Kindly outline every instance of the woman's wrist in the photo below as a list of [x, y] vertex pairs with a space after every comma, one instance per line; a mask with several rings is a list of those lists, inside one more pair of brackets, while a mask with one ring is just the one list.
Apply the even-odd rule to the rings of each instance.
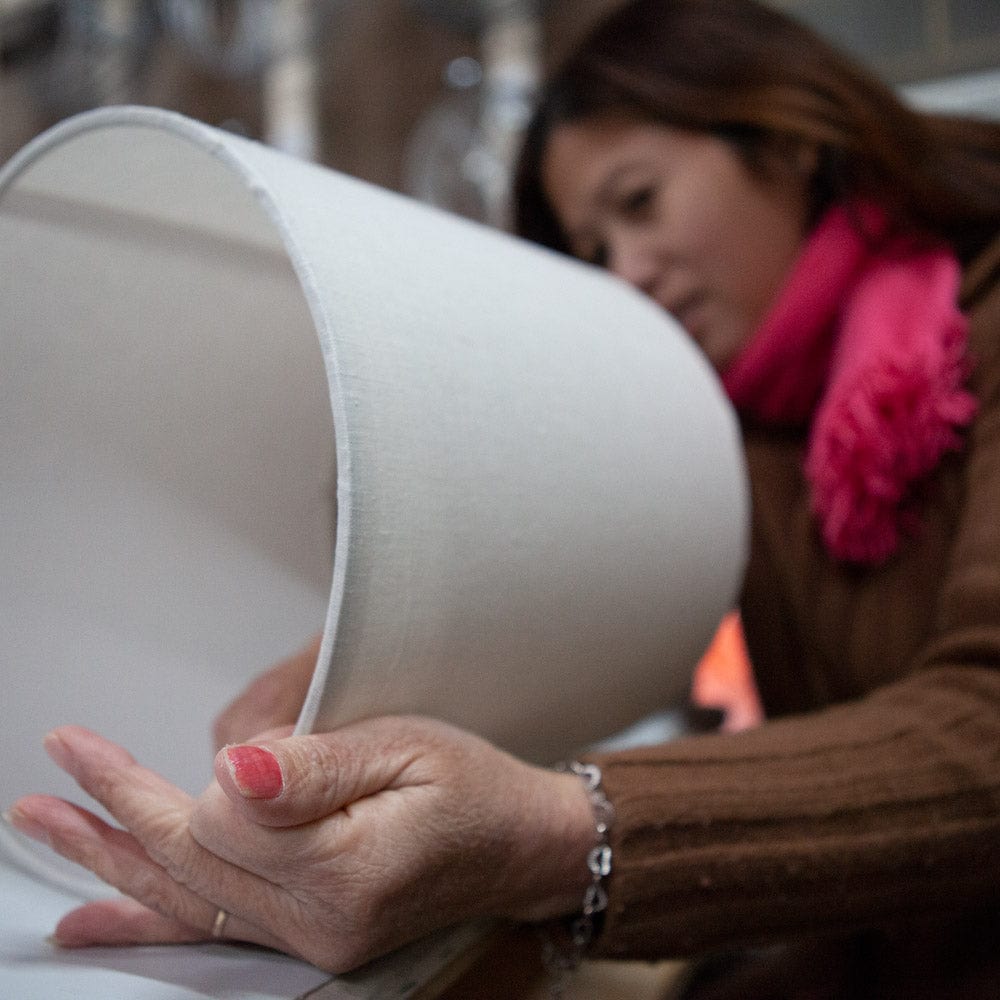
[[580, 914], [584, 898], [594, 881], [588, 865], [588, 858], [599, 842], [593, 803], [585, 782], [575, 773], [533, 768], [533, 792], [528, 802], [524, 830], [535, 833], [521, 845], [524, 859], [521, 865], [520, 898], [514, 900], [508, 915], [521, 920], [539, 921]]
[[590, 945], [601, 931], [608, 902], [607, 881], [611, 874], [612, 854], [610, 843], [610, 829], [615, 813], [604, 791], [602, 772], [596, 764], [573, 761], [558, 768], [580, 779], [587, 795], [593, 817], [594, 845], [586, 856], [589, 881], [578, 910], [571, 916], [558, 921], [551, 921], [541, 928], [543, 962], [554, 978], [553, 996], [562, 996], [563, 976], [578, 966]]

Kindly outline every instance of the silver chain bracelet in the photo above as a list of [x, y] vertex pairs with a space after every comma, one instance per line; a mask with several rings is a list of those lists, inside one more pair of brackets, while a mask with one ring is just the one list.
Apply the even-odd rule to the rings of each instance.
[[584, 782], [594, 817], [597, 844], [589, 851], [586, 862], [592, 880], [585, 890], [581, 911], [567, 920], [548, 924], [543, 927], [543, 963], [553, 979], [550, 995], [555, 1000], [563, 996], [566, 976], [578, 967], [587, 948], [599, 932], [608, 903], [606, 884], [611, 873], [612, 853], [609, 838], [614, 811], [603, 790], [601, 769], [596, 765], [574, 761], [557, 765], [556, 770], [575, 774]]

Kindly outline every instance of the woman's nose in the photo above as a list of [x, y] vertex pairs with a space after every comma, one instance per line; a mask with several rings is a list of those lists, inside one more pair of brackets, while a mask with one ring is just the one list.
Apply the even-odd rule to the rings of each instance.
[[657, 275], [657, 270], [655, 256], [644, 240], [633, 235], [621, 235], [609, 241], [608, 269], [643, 293], [652, 294]]

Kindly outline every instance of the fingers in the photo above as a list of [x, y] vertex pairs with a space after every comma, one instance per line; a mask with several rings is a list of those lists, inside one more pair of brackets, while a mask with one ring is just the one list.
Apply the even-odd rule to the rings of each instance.
[[[197, 866], [197, 846], [186, 830], [193, 805], [192, 798], [155, 773], [139, 765], [126, 750], [81, 727], [67, 726], [50, 732], [44, 739], [45, 748], [56, 763], [74, 778], [81, 788], [102, 804], [159, 865], [174, 873]], [[113, 884], [118, 884], [97, 869], [101, 858], [73, 858]], [[68, 822], [72, 815], [50, 812], [46, 816]], [[105, 839], [123, 843], [120, 839], [102, 830]], [[78, 809], [83, 816], [90, 815]]]
[[153, 863], [138, 842], [128, 832], [111, 826], [96, 816], [78, 806], [49, 796], [30, 795], [15, 802], [7, 814], [12, 825], [23, 833], [47, 844], [65, 857], [89, 869], [111, 885], [133, 881]]
[[215, 757], [216, 780], [237, 809], [260, 825], [278, 827], [291, 827], [319, 820], [366, 796], [420, 782], [419, 762], [426, 748], [439, 741], [434, 729], [418, 719], [384, 718], [344, 727], [332, 732], [226, 747]]
[[89, 903], [66, 914], [58, 923], [52, 937], [60, 947], [75, 948], [102, 945], [119, 945], [189, 943], [204, 941], [211, 936], [204, 929], [192, 927], [165, 916], [130, 898], [120, 898]]
[[286, 901], [280, 888], [209, 853], [191, 836], [188, 824], [194, 800], [162, 778], [137, 764], [128, 753], [91, 732], [77, 727], [64, 727], [47, 736], [46, 745], [53, 757], [127, 829], [121, 831], [76, 805], [46, 796], [27, 796], [10, 809], [11, 822], [24, 833], [46, 840], [60, 854], [88, 868], [105, 881], [159, 913], [185, 925], [210, 931], [220, 906], [235, 915], [227, 927], [227, 935], [287, 951], [294, 950], [262, 928], [282, 926]]
[[[8, 812], [13, 825], [24, 833], [46, 842], [61, 855], [92, 870], [101, 879], [130, 896], [145, 909], [160, 915], [157, 921], [146, 913], [140, 927], [129, 932], [123, 917], [132, 911], [108, 907], [124, 901], [114, 900], [81, 908], [65, 927], [57, 928], [57, 942], [71, 946], [159, 941], [202, 940], [210, 938], [219, 906], [178, 882], [152, 860], [137, 839], [76, 805], [49, 796], [33, 795], [17, 801]], [[287, 945], [255, 924], [236, 916], [227, 921], [226, 937], [289, 951]]]
[[212, 930], [189, 926], [155, 911], [134, 899], [124, 897], [88, 903], [66, 914], [58, 923], [52, 937], [57, 946], [68, 948], [103, 946], [197, 943], [213, 940], [239, 940], [249, 942], [254, 940], [240, 920], [227, 914], [221, 933], [216, 933], [218, 917], [214, 917]]

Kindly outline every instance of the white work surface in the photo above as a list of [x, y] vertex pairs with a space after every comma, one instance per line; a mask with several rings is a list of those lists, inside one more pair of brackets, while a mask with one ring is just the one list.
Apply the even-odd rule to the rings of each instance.
[[41, 1000], [109, 998], [192, 1000], [235, 998], [242, 1000], [287, 1000], [305, 995], [330, 978], [306, 963], [266, 951], [229, 945], [166, 946], [131, 948], [60, 949], [48, 940], [60, 916], [80, 902], [7, 865], [0, 865], [0, 995], [9, 1000]]
[[476, 927], [462, 927], [410, 946], [389, 962], [375, 962], [350, 975], [334, 978], [309, 964], [272, 951], [227, 943], [213, 944], [61, 949], [48, 939], [60, 917], [81, 901], [0, 861], [0, 996], [5, 1000], [155, 1000], [295, 1000], [308, 996], [312, 1000], [404, 1000], [417, 995], [421, 987], [468, 949], [480, 932]]

